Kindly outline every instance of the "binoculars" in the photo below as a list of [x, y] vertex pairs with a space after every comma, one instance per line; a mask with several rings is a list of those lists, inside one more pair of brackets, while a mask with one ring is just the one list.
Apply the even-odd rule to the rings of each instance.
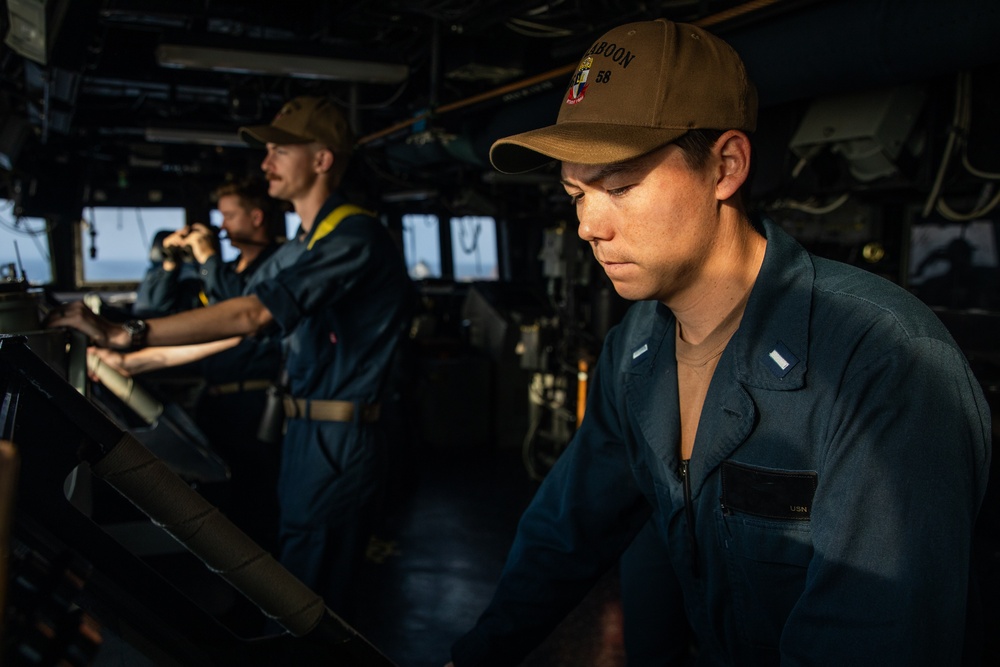
[[165, 246], [163, 249], [163, 253], [164, 259], [177, 264], [194, 261], [193, 250], [187, 246]]
[[[194, 261], [194, 257], [192, 249], [187, 246], [162, 246], [162, 238], [154, 246], [151, 252], [151, 258], [154, 262], [166, 260], [173, 262], [177, 264]], [[214, 237], [213, 242], [217, 247], [221, 231], [219, 227], [207, 225], [210, 234]]]

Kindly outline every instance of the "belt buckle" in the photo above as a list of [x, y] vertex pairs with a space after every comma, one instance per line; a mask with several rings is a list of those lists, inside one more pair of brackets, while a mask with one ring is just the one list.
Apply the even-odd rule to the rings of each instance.
[[[304, 401], [307, 399], [297, 399], [294, 397], [285, 395], [282, 400], [286, 409], [284, 410], [287, 418], [292, 419], [298, 419], [303, 418], [300, 409], [300, 401]], [[286, 408], [288, 406], [292, 407], [290, 411]], [[306, 407], [308, 410], [308, 403], [306, 403]]]

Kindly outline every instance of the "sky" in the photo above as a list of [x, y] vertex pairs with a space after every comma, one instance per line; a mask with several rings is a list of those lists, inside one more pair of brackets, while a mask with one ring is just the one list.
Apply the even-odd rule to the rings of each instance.
[[[14, 205], [12, 201], [0, 199], [0, 265], [3, 269], [3, 277], [20, 279], [22, 267], [28, 281], [37, 284], [43, 284], [51, 280], [49, 265], [49, 251], [47, 237], [45, 233], [45, 220], [40, 218], [17, 218], [14, 214]], [[8, 264], [15, 265], [13, 275], [9, 276]]]

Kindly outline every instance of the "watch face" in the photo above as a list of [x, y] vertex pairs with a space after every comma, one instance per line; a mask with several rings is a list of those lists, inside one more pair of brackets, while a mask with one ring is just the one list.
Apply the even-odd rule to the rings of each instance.
[[144, 344], [147, 328], [147, 324], [145, 320], [137, 319], [129, 320], [122, 324], [122, 328], [129, 334], [132, 346], [139, 346]]

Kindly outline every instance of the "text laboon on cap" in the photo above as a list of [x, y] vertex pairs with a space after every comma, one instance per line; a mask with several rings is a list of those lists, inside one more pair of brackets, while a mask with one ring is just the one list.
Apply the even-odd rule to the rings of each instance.
[[623, 68], [627, 68], [632, 61], [636, 56], [629, 50], [614, 43], [600, 42], [591, 48], [587, 55], [602, 55], [607, 58], [610, 58], [613, 62], [617, 63]]

